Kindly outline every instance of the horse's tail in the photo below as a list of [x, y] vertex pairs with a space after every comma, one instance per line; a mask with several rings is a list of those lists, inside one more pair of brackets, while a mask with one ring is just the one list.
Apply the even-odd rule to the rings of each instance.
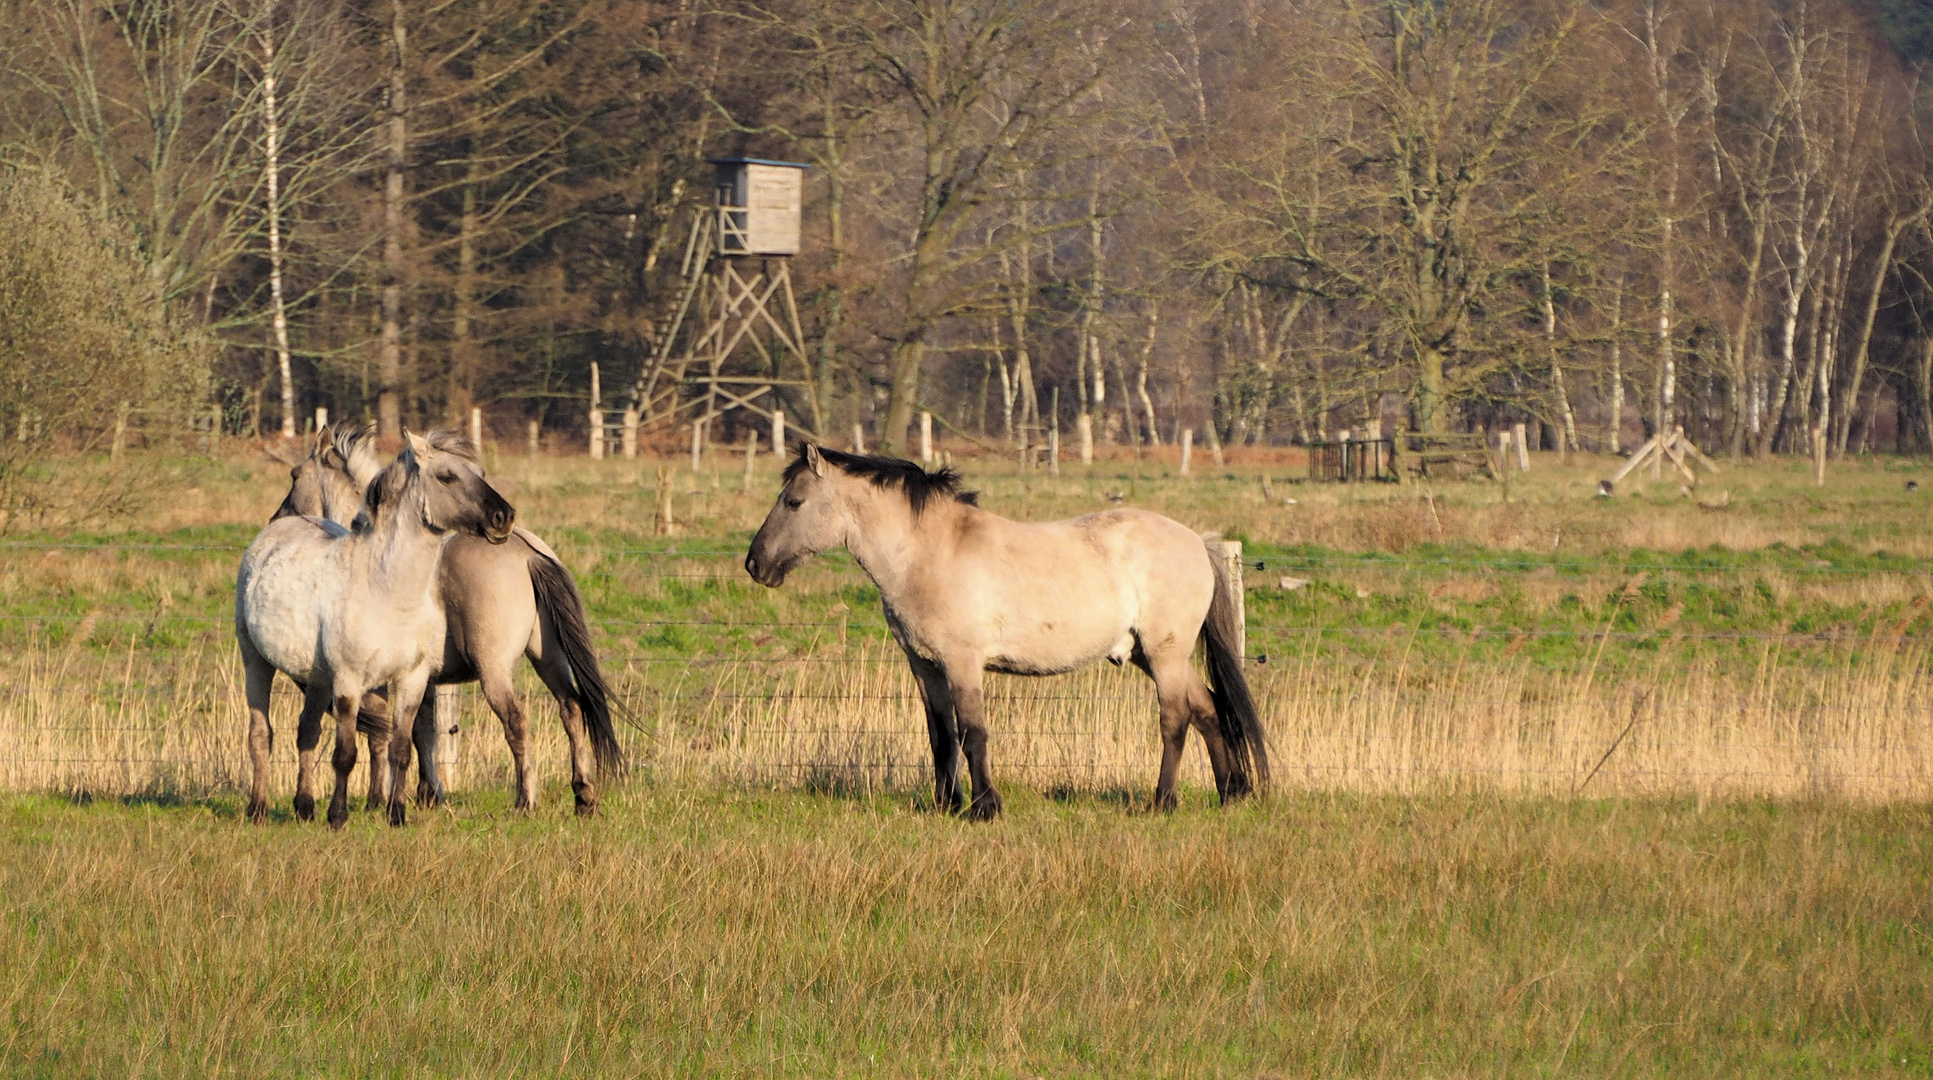
[[1232, 801], [1253, 791], [1266, 794], [1271, 783], [1265, 733], [1243, 672], [1240, 616], [1230, 597], [1233, 590], [1242, 587], [1239, 578], [1231, 580], [1227, 566], [1218, 554], [1219, 540], [1209, 540], [1209, 558], [1214, 570], [1216, 588], [1202, 631], [1207, 659], [1211, 693], [1221, 734], [1230, 754], [1225, 798]]
[[539, 613], [549, 622], [570, 669], [573, 696], [583, 715], [600, 773], [608, 775], [623, 772], [624, 758], [614, 730], [610, 689], [603, 676], [592, 645], [584, 604], [571, 574], [561, 563], [540, 552], [533, 552], [527, 563]]

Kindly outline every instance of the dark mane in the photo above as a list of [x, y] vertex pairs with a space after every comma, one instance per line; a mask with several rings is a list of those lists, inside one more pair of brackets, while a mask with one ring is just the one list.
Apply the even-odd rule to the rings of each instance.
[[[821, 447], [817, 451], [825, 461], [850, 476], [864, 478], [881, 488], [897, 486], [906, 497], [915, 516], [922, 513], [928, 501], [937, 497], [949, 497], [961, 504], [977, 506], [978, 493], [961, 489], [962, 476], [950, 466], [930, 473], [913, 461], [876, 455], [858, 455]], [[784, 482], [788, 483], [810, 467], [806, 460], [806, 446], [802, 443], [795, 458], [789, 463], [783, 475]]]

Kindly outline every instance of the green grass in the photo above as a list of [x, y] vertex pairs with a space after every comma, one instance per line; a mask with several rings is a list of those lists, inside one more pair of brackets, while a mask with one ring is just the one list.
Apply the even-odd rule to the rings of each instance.
[[640, 788], [618, 793], [599, 822], [513, 815], [486, 793], [393, 832], [362, 813], [341, 836], [311, 825], [242, 826], [231, 798], [177, 805], [0, 798], [0, 1072], [21, 1076], [635, 1075], [640, 1076], [1826, 1076], [1924, 1076], [1933, 1070], [1933, 831], [1927, 808], [1300, 796], [1222, 814], [1196, 800], [1171, 818], [1131, 814], [1105, 796], [1055, 801], [1014, 791], [1006, 821], [983, 828], [914, 811], [908, 799]]

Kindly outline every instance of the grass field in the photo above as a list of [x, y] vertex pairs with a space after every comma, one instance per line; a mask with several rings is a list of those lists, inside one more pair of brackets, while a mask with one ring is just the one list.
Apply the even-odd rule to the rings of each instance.
[[278, 697], [277, 817], [263, 830], [236, 821], [244, 723], [229, 615], [235, 560], [285, 490], [285, 468], [234, 447], [224, 457], [145, 460], [157, 495], [143, 519], [0, 536], [0, 793], [0, 1073], [28, 1075], [1232, 1075], [1917, 1075], [1932, 1073], [1933, 611], [1933, 469], [1913, 460], [1848, 461], [1819, 489], [1800, 462], [1730, 468], [1686, 496], [1673, 480], [1590, 498], [1609, 460], [1542, 457], [1512, 484], [1298, 485], [1293, 465], [1240, 457], [1182, 480], [1169, 462], [1114, 460], [1051, 477], [991, 459], [960, 462], [992, 510], [1033, 519], [1139, 504], [1245, 541], [1251, 678], [1270, 727], [1279, 795], [1265, 805], [1215, 812], [1193, 747], [1188, 806], [1171, 819], [1144, 814], [1157, 756], [1152, 700], [1139, 674], [1110, 669], [991, 685], [992, 760], [1011, 814], [980, 830], [918, 810], [929, 769], [918, 702], [865, 579], [842, 555], [823, 558], [775, 592], [756, 587], [736, 564], [774, 492], [775, 462], [672, 467], [673, 536], [651, 528], [661, 463], [493, 459], [496, 482], [580, 576], [607, 668], [636, 721], [621, 732], [636, 768], [592, 824], [568, 820], [559, 733], [541, 693], [531, 702], [546, 802], [532, 817], [507, 810], [507, 759], [488, 712], [465, 691], [449, 763], [456, 802], [393, 833], [360, 813], [342, 837], [288, 820], [293, 699]]

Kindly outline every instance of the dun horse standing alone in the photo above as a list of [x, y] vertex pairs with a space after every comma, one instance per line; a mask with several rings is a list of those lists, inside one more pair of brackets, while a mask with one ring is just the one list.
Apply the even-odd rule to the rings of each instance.
[[[1041, 675], [1064, 673], [1102, 658], [1135, 664], [1156, 682], [1163, 749], [1154, 805], [1174, 807], [1176, 774], [1190, 725], [1201, 733], [1223, 803], [1267, 787], [1269, 774], [1264, 732], [1242, 673], [1233, 606], [1227, 600], [1204, 538], [1171, 519], [1138, 509], [1118, 509], [1055, 523], [1017, 523], [981, 509], [951, 468], [931, 474], [910, 461], [847, 454], [806, 444], [784, 474], [784, 488], [751, 545], [744, 564], [755, 581], [776, 588], [801, 560], [823, 550], [845, 546], [879, 588], [888, 622], [923, 690], [939, 806], [958, 811], [964, 802], [957, 781], [958, 755], [963, 748], [972, 784], [969, 818], [991, 820], [1002, 808], [987, 765], [983, 672]], [[1205, 643], [1210, 680], [1206, 685], [1189, 660], [1198, 637]]]

